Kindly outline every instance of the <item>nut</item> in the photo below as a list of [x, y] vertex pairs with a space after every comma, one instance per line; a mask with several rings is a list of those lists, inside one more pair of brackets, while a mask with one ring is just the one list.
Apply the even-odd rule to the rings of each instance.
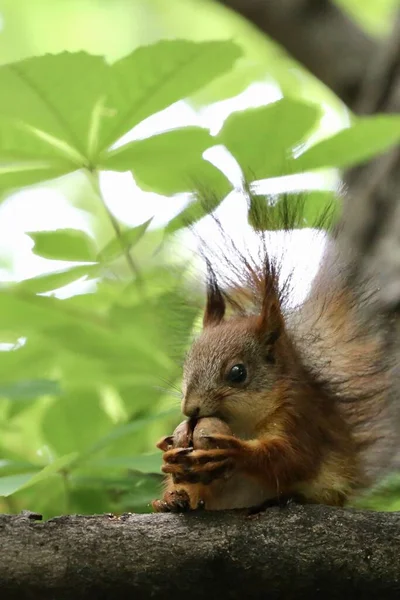
[[223, 421], [215, 417], [205, 417], [199, 419], [195, 422], [191, 420], [185, 420], [178, 425], [169, 439], [172, 448], [186, 448], [193, 447], [197, 449], [208, 449], [213, 448], [208, 440], [202, 439], [202, 436], [207, 435], [221, 434], [224, 435], [233, 435], [228, 425]]
[[187, 448], [193, 446], [192, 435], [192, 430], [191, 425], [189, 421], [183, 421], [178, 425], [174, 431], [172, 436], [173, 440], [173, 448]]
[[209, 441], [200, 436], [217, 434], [226, 435], [233, 435], [228, 425], [223, 421], [215, 417], [206, 417], [198, 420], [193, 433], [193, 446], [197, 449], [210, 449], [211, 445]]

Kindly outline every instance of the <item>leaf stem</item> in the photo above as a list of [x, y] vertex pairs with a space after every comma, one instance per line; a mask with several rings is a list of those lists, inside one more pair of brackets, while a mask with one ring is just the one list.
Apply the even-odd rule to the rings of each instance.
[[59, 471], [59, 472], [62, 478], [64, 490], [65, 500], [65, 510], [66, 514], [69, 514], [71, 510], [71, 500], [70, 487], [69, 474], [68, 470], [64, 469], [63, 469]]
[[88, 175], [95, 193], [99, 199], [109, 219], [117, 238], [120, 242], [127, 264], [135, 280], [141, 286], [143, 283], [142, 275], [138, 266], [131, 255], [128, 247], [123, 243], [121, 227], [117, 219], [112, 213], [106, 203], [100, 187], [99, 178], [99, 174], [97, 170], [88, 170]]
[[2, 510], [4, 511], [4, 509], [10, 514], [18, 514], [19, 510], [18, 505], [14, 498], [11, 496], [5, 497], [5, 496], [1, 498], [1, 503], [3, 506]]

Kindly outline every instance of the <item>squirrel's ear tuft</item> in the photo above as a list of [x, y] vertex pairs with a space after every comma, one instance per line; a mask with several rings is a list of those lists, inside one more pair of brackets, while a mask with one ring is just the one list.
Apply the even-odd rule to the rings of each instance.
[[263, 277], [262, 304], [260, 314], [257, 320], [256, 330], [258, 335], [266, 347], [267, 355], [268, 359], [273, 363], [274, 351], [274, 346], [281, 335], [285, 327], [283, 314], [282, 314], [279, 290], [278, 274], [270, 263], [266, 261]]
[[205, 327], [216, 326], [221, 322], [224, 316], [226, 307], [225, 301], [222, 293], [218, 285], [217, 279], [209, 261], [207, 261], [207, 302], [203, 320], [203, 326]]
[[280, 309], [279, 304], [272, 302], [268, 306], [268, 310], [263, 310], [258, 320], [257, 327], [257, 331], [265, 350], [265, 357], [268, 363], [275, 363], [275, 345], [282, 333], [284, 328], [284, 321]]

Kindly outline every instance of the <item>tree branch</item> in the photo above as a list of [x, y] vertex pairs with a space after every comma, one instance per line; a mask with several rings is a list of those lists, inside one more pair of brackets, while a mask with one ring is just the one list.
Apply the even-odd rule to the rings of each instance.
[[36, 523], [29, 515], [0, 515], [0, 589], [7, 600], [32, 599], [116, 600], [120, 598], [168, 598], [190, 600], [209, 598], [243, 599], [306, 598], [342, 599], [348, 597], [398, 599], [400, 591], [400, 564], [398, 557], [400, 538], [400, 515], [336, 509], [319, 506], [293, 506], [272, 508], [251, 518], [241, 511], [222, 514], [208, 512], [179, 515], [81, 516], [67, 516]]
[[216, 0], [221, 4], [225, 5], [244, 17], [264, 33], [277, 42], [295, 59], [302, 64], [333, 91], [352, 110], [358, 98], [361, 86], [368, 68], [378, 49], [378, 44], [358, 27], [330, 0]]

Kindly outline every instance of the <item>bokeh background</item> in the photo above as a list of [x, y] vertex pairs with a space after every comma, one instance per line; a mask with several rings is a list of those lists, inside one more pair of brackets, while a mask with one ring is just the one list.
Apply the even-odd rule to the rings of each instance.
[[[159, 496], [161, 455], [155, 448], [156, 439], [171, 432], [180, 420], [179, 395], [182, 358], [201, 317], [203, 292], [194, 236], [182, 227], [179, 216], [191, 202], [192, 187], [178, 184], [169, 172], [171, 165], [153, 160], [152, 148], [144, 156], [140, 172], [120, 164], [72, 169], [58, 177], [38, 177], [37, 182], [23, 176], [1, 177], [13, 160], [21, 160], [25, 147], [21, 141], [15, 153], [3, 153], [6, 135], [2, 134], [0, 176], [0, 512], [17, 512], [25, 508], [50, 516], [65, 513], [148, 511], [151, 499]], [[284, 157], [289, 146], [295, 156], [350, 125], [352, 117], [333, 94], [289, 58], [283, 51], [236, 15], [217, 4], [203, 0], [0, 0], [0, 80], [4, 97], [10, 94], [5, 66], [48, 53], [79, 52], [102, 56], [111, 65], [139, 48], [163, 40], [232, 41], [240, 46], [242, 55], [231, 67], [193, 91], [127, 128], [114, 147], [180, 127], [203, 127], [216, 137], [232, 115], [239, 115], [231, 128], [241, 135], [226, 133], [225, 139], [254, 150], [235, 155], [248, 161], [250, 172], [261, 141], [271, 148], [262, 160], [270, 164], [277, 147]], [[232, 156], [218, 139], [202, 156], [224, 172], [228, 186], [214, 173], [195, 171], [205, 194], [223, 199], [217, 212], [231, 235], [250, 248], [252, 241], [247, 225], [247, 205], [239, 189], [243, 173]], [[340, 184], [337, 167], [346, 165], [327, 160], [301, 173], [281, 157], [272, 169], [256, 173], [257, 193], [266, 198], [298, 190], [308, 191], [310, 213], [332, 197]], [[302, 298], [317, 267], [323, 246], [323, 237], [311, 234], [312, 220], [288, 239], [275, 232], [271, 242], [286, 249], [286, 268], [295, 270], [296, 301]], [[285, 97], [304, 106], [318, 106], [318, 116], [294, 148], [285, 112], [272, 120], [258, 141], [244, 135], [252, 120], [241, 122], [240, 111], [261, 109]], [[336, 0], [372, 37], [386, 35], [397, 0]], [[400, 507], [397, 479], [393, 479], [360, 505], [391, 511]], [[61, 60], [49, 75], [46, 102], [54, 91], [72, 76]], [[72, 83], [75, 95], [85, 97], [89, 79], [77, 71]], [[196, 231], [207, 239], [213, 239], [212, 221], [207, 217], [199, 221]], [[31, 110], [31, 97], [19, 94], [18, 119]], [[6, 120], [10, 113], [6, 101], [0, 103], [0, 119]], [[184, 163], [180, 177], [184, 179], [185, 159], [177, 154], [171, 160]], [[67, 94], [64, 113], [70, 118]]]

